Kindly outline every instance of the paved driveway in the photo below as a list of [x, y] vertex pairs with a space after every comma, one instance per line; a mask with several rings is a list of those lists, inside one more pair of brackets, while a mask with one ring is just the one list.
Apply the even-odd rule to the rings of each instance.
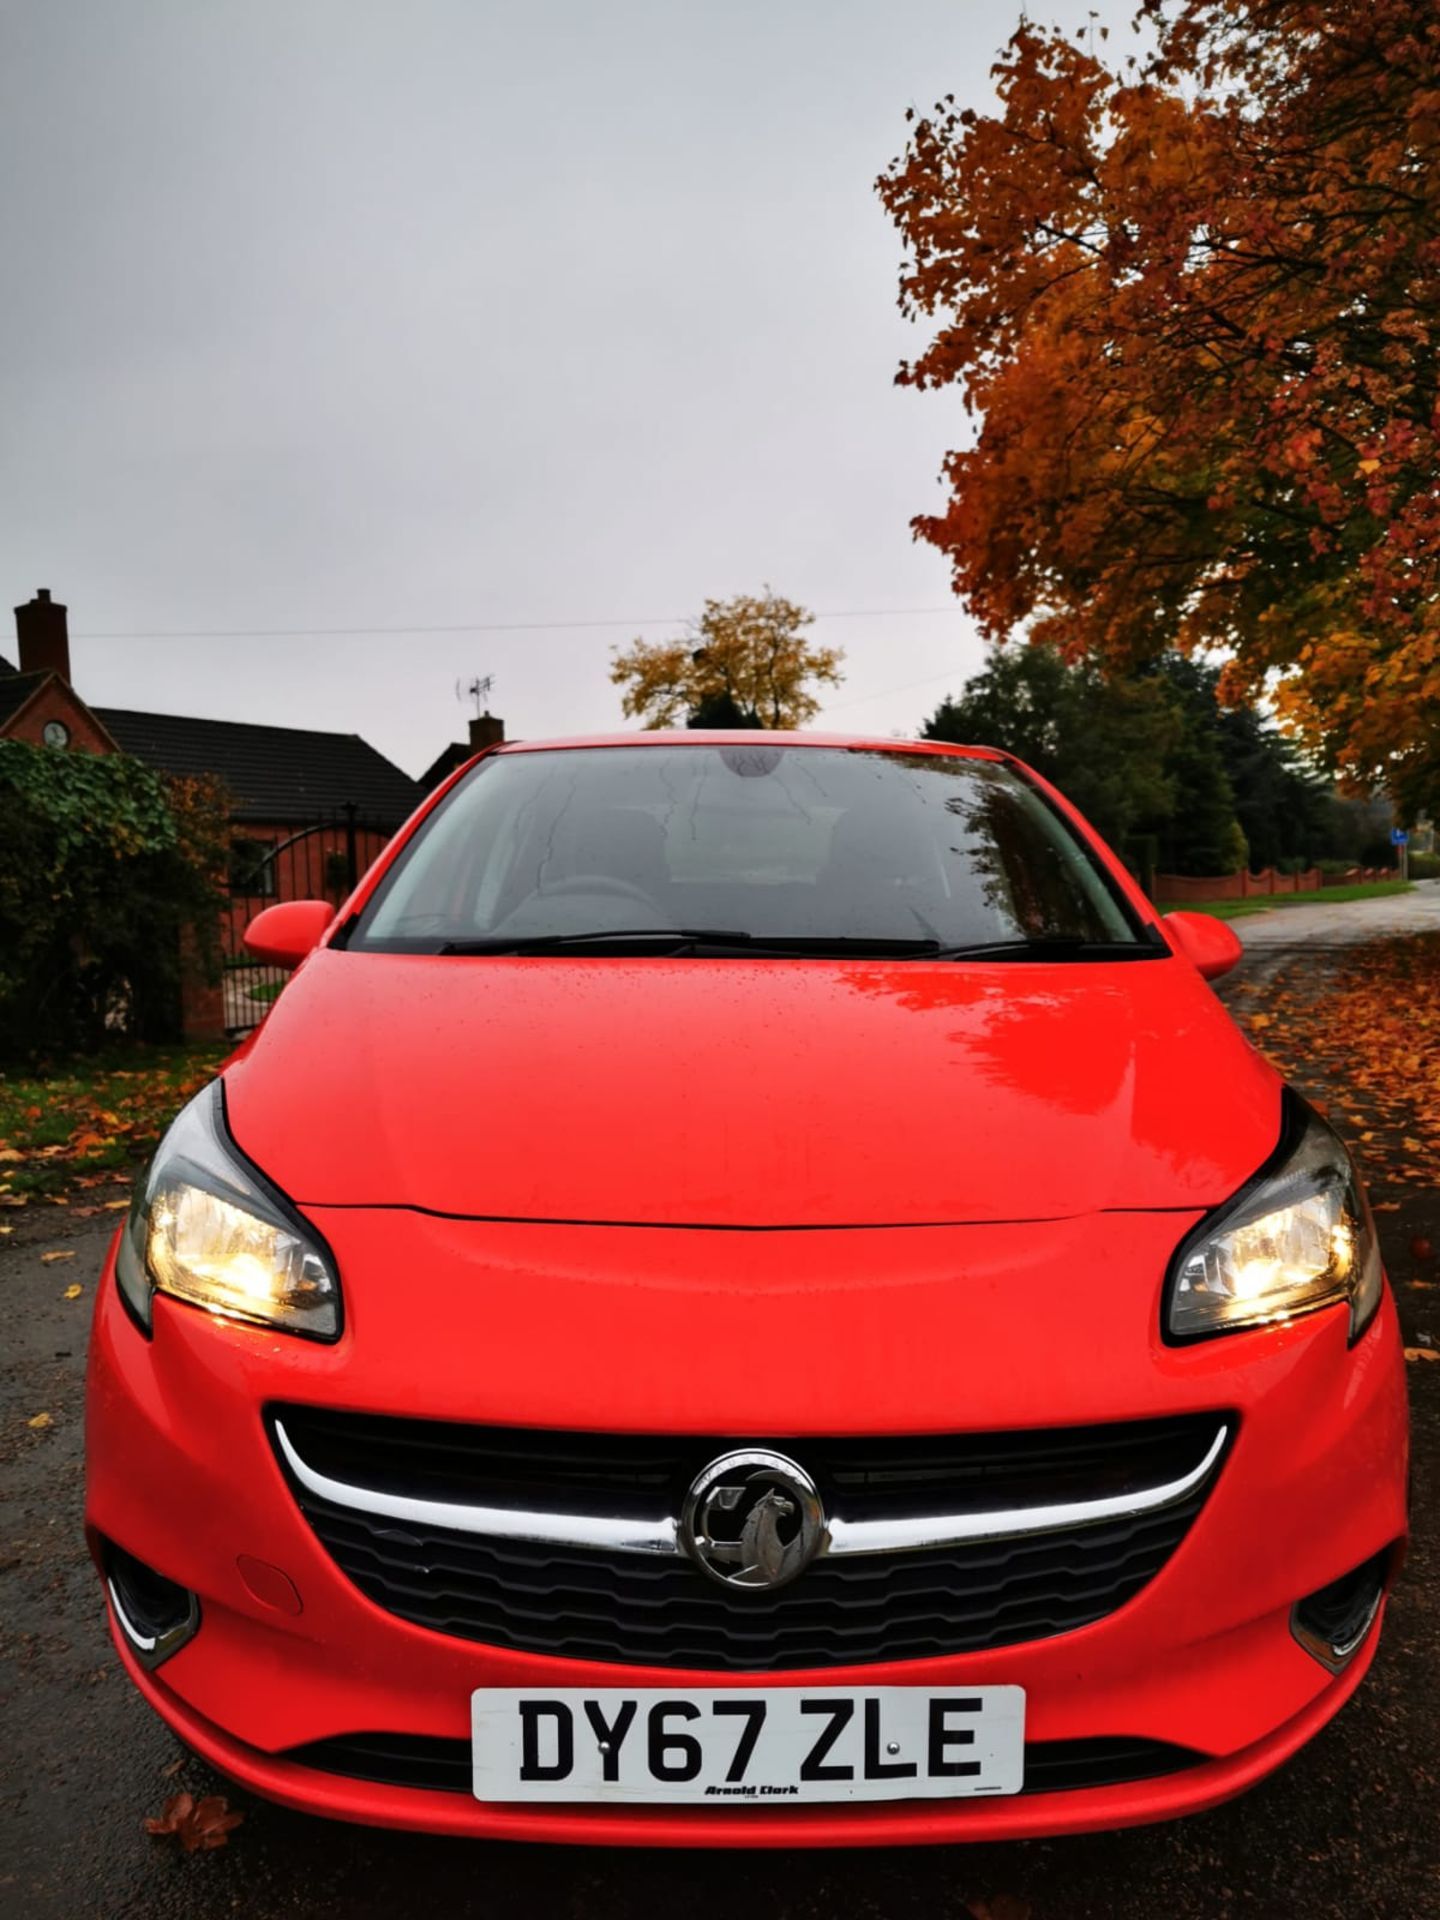
[[1418, 883], [1410, 893], [1375, 899], [1278, 908], [1237, 918], [1230, 923], [1245, 947], [1245, 958], [1235, 970], [1216, 984], [1221, 1000], [1247, 997], [1270, 985], [1293, 961], [1309, 953], [1322, 965], [1327, 955], [1343, 952], [1370, 941], [1411, 934], [1440, 933], [1440, 880]]
[[1345, 946], [1401, 933], [1440, 932], [1440, 880], [1418, 883], [1412, 892], [1375, 899], [1278, 908], [1237, 918], [1231, 923], [1248, 951], [1280, 948]]

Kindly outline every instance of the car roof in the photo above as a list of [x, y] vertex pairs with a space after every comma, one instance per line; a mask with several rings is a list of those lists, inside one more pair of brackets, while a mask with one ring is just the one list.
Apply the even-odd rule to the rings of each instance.
[[824, 733], [807, 731], [675, 729], [506, 741], [492, 751], [506, 753], [561, 749], [666, 746], [748, 746], [813, 747], [970, 757], [994, 761], [1009, 761], [1011, 756], [999, 749], [980, 745], [882, 738], [864, 734]]

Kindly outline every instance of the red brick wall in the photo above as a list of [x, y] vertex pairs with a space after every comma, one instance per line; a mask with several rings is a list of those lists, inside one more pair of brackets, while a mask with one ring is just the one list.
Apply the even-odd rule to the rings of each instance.
[[193, 937], [187, 933], [182, 938], [181, 961], [181, 1025], [184, 1039], [191, 1042], [224, 1040], [226, 1032], [224, 992], [222, 981], [211, 981], [206, 978]]
[[1255, 875], [1245, 871], [1223, 876], [1205, 877], [1156, 874], [1152, 896], [1157, 902], [1176, 906], [1192, 902], [1228, 901], [1261, 896], [1313, 891], [1324, 885], [1351, 884], [1393, 878], [1394, 871], [1356, 867], [1327, 879], [1316, 867], [1297, 874], [1285, 874], [1268, 867]]
[[88, 710], [68, 686], [56, 677], [42, 685], [26, 704], [0, 730], [3, 736], [36, 745], [43, 745], [43, 729], [48, 720], [59, 719], [70, 731], [69, 749], [107, 755], [115, 751], [114, 745]]

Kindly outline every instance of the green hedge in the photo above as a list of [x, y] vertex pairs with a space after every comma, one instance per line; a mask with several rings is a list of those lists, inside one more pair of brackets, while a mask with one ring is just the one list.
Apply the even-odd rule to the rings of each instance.
[[214, 968], [226, 821], [223, 797], [212, 782], [169, 782], [131, 757], [62, 752], [0, 740], [0, 1058], [25, 1059], [59, 1051], [90, 1050], [113, 1038], [169, 1039], [178, 1032], [182, 939], [207, 971]]

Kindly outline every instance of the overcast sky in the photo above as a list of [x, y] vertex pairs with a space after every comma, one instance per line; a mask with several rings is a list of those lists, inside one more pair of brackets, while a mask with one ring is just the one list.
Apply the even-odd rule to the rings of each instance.
[[[69, 604], [76, 686], [92, 702], [360, 732], [413, 773], [464, 728], [454, 682], [488, 672], [511, 733], [533, 737], [619, 725], [609, 648], [762, 582], [826, 615], [815, 636], [847, 648], [847, 677], [818, 723], [907, 733], [981, 658], [939, 555], [910, 541], [909, 517], [936, 504], [939, 459], [965, 432], [957, 398], [894, 389], [894, 365], [914, 344], [895, 307], [899, 245], [873, 194], [873, 178], [904, 142], [904, 110], [947, 93], [986, 106], [992, 57], [1014, 27], [1019, 0], [256, 0], [0, 0], [0, 587], [12, 605], [44, 585]], [[620, 621], [614, 629], [423, 634], [423, 627]], [[310, 629], [308, 635], [233, 639], [159, 638], [187, 631]], [[1035, 15], [1079, 23], [1087, 8], [1051, 3]], [[372, 637], [321, 637], [324, 628], [402, 628]]]

